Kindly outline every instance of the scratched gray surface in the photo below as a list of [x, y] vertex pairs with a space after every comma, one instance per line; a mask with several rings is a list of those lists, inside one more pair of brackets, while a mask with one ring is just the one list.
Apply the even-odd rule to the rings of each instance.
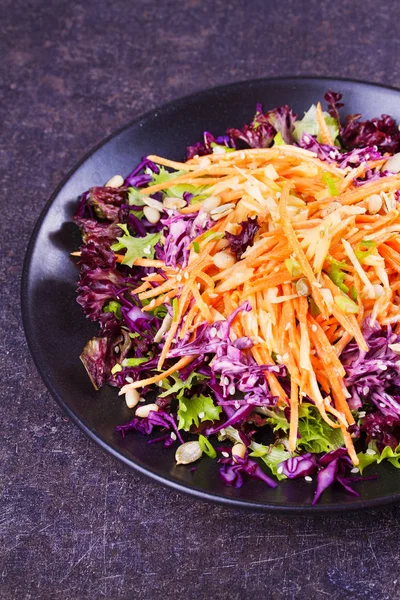
[[50, 192], [84, 153], [111, 131], [155, 105], [205, 87], [253, 77], [289, 74], [310, 74], [355, 77], [400, 86], [399, 44], [396, 2], [332, 2], [293, 0], [285, 2], [212, 0], [81, 2], [66, 0], [0, 0], [0, 20], [1, 224], [1, 326], [4, 333], [1, 350], [1, 494], [0, 597], [6, 599], [80, 599], [183, 598], [240, 600], [250, 598], [294, 599], [313, 598], [386, 600], [400, 597], [400, 508], [394, 507], [365, 513], [317, 518], [292, 518], [239, 512], [198, 502], [160, 486], [120, 466], [89, 442], [60, 412], [38, 376], [26, 348], [19, 311], [19, 281], [23, 255], [30, 232]]

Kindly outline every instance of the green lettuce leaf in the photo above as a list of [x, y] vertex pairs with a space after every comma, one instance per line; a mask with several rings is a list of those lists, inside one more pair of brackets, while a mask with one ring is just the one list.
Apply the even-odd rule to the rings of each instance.
[[[196, 198], [192, 202], [198, 202], [207, 197], [207, 195], [199, 196], [210, 186], [196, 186], [188, 184], [179, 184], [179, 183], [162, 191], [167, 195], [165, 196], [182, 198], [184, 192], [195, 194]], [[165, 183], [183, 174], [183, 171], [178, 171], [170, 172], [161, 166], [159, 174], [152, 174], [152, 185]]]
[[[177, 395], [178, 398], [183, 397], [186, 390], [190, 389], [201, 381], [209, 378], [194, 371], [193, 371], [186, 380], [182, 380], [176, 373], [173, 374], [167, 379], [162, 380], [162, 386], [165, 391], [158, 396], [163, 398], [173, 393]], [[168, 379], [172, 379], [174, 383], [172, 385]]]
[[291, 455], [282, 444], [275, 446], [273, 445], [267, 446], [253, 442], [249, 445], [252, 451], [248, 456], [261, 458], [266, 465], [279, 480], [286, 479], [285, 475], [278, 472], [279, 464], [290, 458]]
[[114, 300], [110, 300], [103, 308], [103, 312], [109, 312], [114, 313], [118, 320], [122, 318], [121, 311], [121, 304], [118, 302]]
[[[294, 130], [293, 134], [295, 141], [299, 141], [304, 133], [314, 136], [317, 136], [317, 141], [321, 143], [322, 141], [316, 116], [316, 106], [313, 104], [305, 114], [302, 120], [299, 120], [294, 123]], [[326, 112], [322, 112], [323, 115], [332, 139], [335, 141], [339, 133], [339, 129], [337, 121]]]
[[327, 424], [322, 418], [316, 406], [306, 403], [299, 405], [299, 433], [300, 437], [298, 441], [298, 447], [303, 449], [307, 452], [316, 453], [323, 453], [332, 451], [344, 445], [342, 434], [340, 429], [334, 429]]
[[269, 409], [263, 408], [263, 413], [267, 418], [267, 422], [271, 425], [274, 432], [279, 431], [286, 433], [289, 431], [289, 423], [285, 416], [283, 411], [276, 412]]
[[383, 449], [382, 453], [379, 453], [375, 442], [371, 442], [368, 447], [369, 450], [373, 450], [376, 454], [370, 454], [366, 452], [358, 453], [359, 463], [358, 468], [362, 474], [365, 468], [374, 463], [379, 464], [384, 460], [388, 460], [394, 467], [400, 469], [400, 443], [395, 450], [388, 446]]
[[[322, 453], [329, 452], [343, 446], [343, 440], [341, 430], [331, 428], [322, 418], [316, 406], [308, 403], [302, 403], [299, 407], [299, 422], [298, 426], [299, 438], [297, 444], [299, 448], [311, 453]], [[263, 413], [266, 417], [274, 432], [279, 432], [288, 433], [289, 429], [289, 424], [283, 411], [276, 412], [269, 409], [263, 409]]]
[[136, 188], [130, 187], [132, 188], [128, 188], [128, 201], [129, 205], [134, 206], [144, 206], [143, 197], [143, 196], [137, 188]]
[[118, 242], [114, 243], [110, 248], [114, 251], [118, 251], [126, 248], [126, 251], [122, 263], [132, 267], [135, 260], [139, 258], [145, 258], [154, 259], [154, 248], [160, 238], [161, 233], [148, 234], [144, 237], [133, 237], [128, 230], [127, 225], [123, 224], [119, 224], [119, 227], [123, 230], [124, 234], [122, 237], [117, 237]]
[[210, 396], [202, 395], [194, 396], [190, 398], [179, 397], [178, 420], [178, 429], [182, 429], [188, 432], [193, 423], [197, 428], [200, 422], [218, 420], [222, 409], [220, 406], [215, 405], [213, 400]]

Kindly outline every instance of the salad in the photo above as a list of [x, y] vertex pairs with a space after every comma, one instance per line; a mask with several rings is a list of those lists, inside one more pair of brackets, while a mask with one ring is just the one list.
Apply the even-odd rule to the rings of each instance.
[[274, 488], [283, 479], [303, 478], [315, 487], [314, 504], [329, 485], [338, 485], [356, 496], [355, 482], [369, 477], [362, 472], [371, 464], [385, 460], [400, 469], [400, 131], [395, 121], [387, 115], [364, 122], [359, 114], [340, 118], [341, 94], [328, 91], [326, 112], [318, 101], [300, 119], [287, 105], [265, 112], [259, 104], [252, 122], [239, 129], [230, 129], [220, 137], [205, 131], [203, 140], [188, 148], [185, 162], [149, 155], [125, 178], [117, 174], [102, 187], [93, 187], [82, 195], [74, 220], [82, 232], [83, 244], [75, 254], [80, 270], [77, 300], [88, 318], [99, 323], [101, 332], [87, 343], [80, 357], [96, 390], [106, 384], [116, 387], [132, 413], [130, 420], [117, 427], [118, 435], [144, 435], [174, 452], [177, 463], [193, 469], [204, 454], [216, 461], [224, 484], [239, 487], [250, 477]]

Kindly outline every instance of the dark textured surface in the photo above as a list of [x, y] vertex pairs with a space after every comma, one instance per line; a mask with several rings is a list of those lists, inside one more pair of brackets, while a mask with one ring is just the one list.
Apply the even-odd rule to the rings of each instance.
[[400, 507], [347, 515], [312, 518], [290, 518], [238, 512], [219, 506], [200, 503], [155, 484], [117, 464], [91, 443], [60, 413], [37, 374], [26, 348], [19, 311], [19, 281], [23, 256], [31, 230], [49, 194], [83, 154], [114, 129], [161, 102], [213, 85], [267, 75], [312, 74], [363, 78], [400, 87], [399, 43], [396, 27], [391, 24], [395, 3], [357, 3], [290, 0], [284, 3], [262, 1], [242, 2], [189, 0], [177, 2], [86, 2], [1, 0], [0, 5], [0, 121], [2, 125], [0, 150], [2, 227], [1, 278], [2, 376], [0, 598], [47, 599], [214, 598], [218, 599], [273, 598], [393, 599], [399, 596], [400, 570]]

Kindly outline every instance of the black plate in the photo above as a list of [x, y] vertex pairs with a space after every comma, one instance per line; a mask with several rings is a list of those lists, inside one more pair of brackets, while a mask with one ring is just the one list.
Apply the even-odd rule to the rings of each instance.
[[229, 127], [240, 127], [252, 118], [258, 101], [267, 109], [287, 103], [300, 115], [314, 102], [322, 100], [326, 89], [344, 92], [347, 113], [361, 112], [367, 119], [388, 112], [400, 121], [400, 91], [366, 83], [316, 78], [287, 78], [249, 81], [217, 88], [184, 98], [152, 111], [111, 136], [84, 158], [50, 198], [35, 228], [27, 252], [22, 279], [22, 305], [23, 321], [30, 349], [37, 367], [46, 385], [59, 404], [82, 430], [108, 452], [131, 467], [174, 488], [191, 493], [204, 499], [220, 501], [237, 507], [292, 512], [318, 512], [356, 509], [381, 505], [400, 500], [400, 473], [388, 464], [377, 468], [378, 479], [356, 484], [361, 498], [356, 498], [339, 489], [328, 490], [316, 507], [311, 506], [315, 484], [300, 480], [283, 482], [275, 489], [269, 489], [260, 482], [251, 481], [238, 490], [224, 486], [219, 479], [217, 464], [206, 457], [199, 462], [195, 471], [174, 464], [174, 452], [164, 450], [158, 445], [147, 446], [147, 439], [138, 434], [127, 435], [124, 439], [114, 431], [116, 425], [126, 422], [133, 415], [114, 389], [107, 387], [95, 392], [78, 357], [86, 341], [97, 332], [97, 327], [86, 319], [75, 300], [77, 268], [68, 255], [80, 245], [79, 231], [71, 222], [78, 196], [90, 186], [101, 185], [115, 173], [128, 174], [144, 155], [152, 153], [179, 160], [183, 159], [186, 146], [201, 139], [204, 130], [222, 134]]

